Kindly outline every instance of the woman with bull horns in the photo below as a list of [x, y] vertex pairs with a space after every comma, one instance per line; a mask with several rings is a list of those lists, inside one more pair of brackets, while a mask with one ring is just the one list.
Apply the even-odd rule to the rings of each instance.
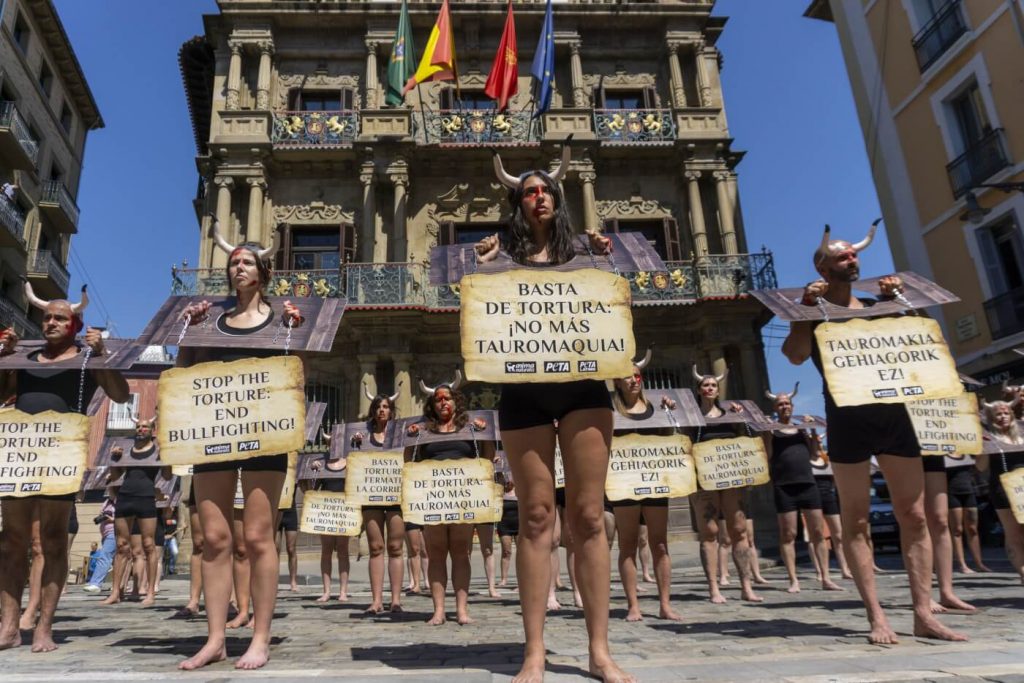
[[999, 401], [992, 403], [982, 402], [985, 425], [988, 431], [985, 438], [1000, 446], [1000, 454], [982, 454], [977, 457], [978, 470], [989, 472], [989, 496], [1004, 530], [1004, 543], [1007, 557], [1024, 584], [1024, 524], [1019, 523], [1014, 516], [1005, 490], [1000, 479], [1000, 475], [1024, 467], [1024, 451], [1003, 452], [1001, 445], [1024, 447], [1024, 433], [1014, 415], [1016, 408], [1024, 399], [1019, 395], [1013, 402]]
[[[332, 573], [333, 560], [336, 555], [339, 573], [339, 602], [347, 602], [349, 598], [348, 591], [350, 568], [350, 536], [321, 534], [319, 538], [321, 544], [320, 567], [323, 588], [322, 593], [314, 602], [323, 604], [329, 602], [331, 595]], [[316, 460], [309, 466], [315, 473], [323, 469], [336, 473], [347, 470], [347, 457], [341, 457], [334, 459], [327, 459], [323, 462]], [[317, 479], [316, 490], [334, 493], [345, 493], [346, 476]], [[325, 443], [330, 447], [331, 435], [321, 429], [321, 435]]]
[[[811, 461], [818, 446], [807, 433], [791, 426], [767, 433], [763, 437], [768, 457], [780, 535], [780, 550], [789, 580], [788, 593], [800, 593], [800, 586], [796, 570], [795, 542], [797, 531], [798, 513], [803, 512], [811, 547], [820, 569], [819, 578], [823, 590], [843, 590], [829, 578], [829, 555], [820, 493], [814, 477]], [[779, 424], [791, 425], [794, 411], [793, 400], [798, 392], [800, 382], [796, 382], [792, 392], [775, 394], [766, 389], [765, 395], [772, 402]]]
[[[456, 600], [456, 618], [459, 625], [474, 623], [468, 612], [468, 595], [471, 576], [470, 562], [474, 525], [469, 523], [425, 525], [424, 536], [429, 559], [428, 576], [434, 611], [427, 624], [440, 626], [446, 622], [445, 597], [448, 582], [447, 567], [449, 556], [452, 564], [452, 584]], [[420, 379], [419, 388], [426, 397], [423, 414], [424, 422], [423, 428], [433, 433], [449, 433], [462, 431], [469, 419], [465, 396], [458, 389], [462, 381], [461, 371], [455, 370], [455, 377], [451, 382], [429, 387]], [[440, 460], [480, 457], [494, 461], [495, 445], [493, 441], [479, 442], [472, 440], [436, 441], [405, 447], [405, 461]], [[413, 424], [408, 427], [408, 436], [414, 437], [420, 433], [421, 425]], [[476, 429], [479, 425], [471, 425], [469, 429]]]
[[[747, 533], [747, 518], [743, 508], [743, 488], [732, 488], [719, 491], [698, 490], [691, 498], [699, 528], [702, 558], [708, 585], [710, 601], [715, 604], [725, 603], [726, 599], [720, 592], [718, 578], [719, 568], [718, 537], [720, 516], [723, 520], [732, 544], [732, 554], [740, 581], [742, 599], [753, 602], [763, 602], [762, 598], [754, 592], [752, 564], [754, 559]], [[707, 418], [718, 418], [727, 414], [720, 402], [720, 386], [728, 374], [728, 367], [721, 375], [700, 374], [695, 364], [692, 370], [697, 387], [698, 404], [703, 415]], [[731, 424], [698, 430], [697, 442], [736, 437], [740, 434]], [[743, 409], [740, 404], [732, 403], [727, 410], [740, 413]]]
[[[248, 648], [235, 665], [237, 669], [256, 669], [265, 665], [270, 656], [271, 623], [277, 596], [279, 557], [274, 537], [276, 515], [287, 469], [287, 455], [283, 453], [241, 460], [195, 465], [193, 480], [204, 539], [202, 574], [208, 625], [208, 640], [196, 654], [180, 663], [179, 669], [192, 670], [226, 659], [225, 632], [232, 585], [233, 507], [236, 484], [240, 475], [244, 500], [243, 521], [245, 549], [251, 565], [250, 582], [253, 606], [253, 636]], [[215, 218], [212, 227], [214, 244], [227, 254], [226, 279], [236, 298], [236, 306], [213, 322], [221, 333], [240, 339], [272, 325], [299, 326], [303, 320], [296, 307], [286, 300], [283, 313], [277, 315], [267, 300], [264, 291], [271, 278], [270, 260], [276, 248], [247, 243], [235, 247], [222, 238]], [[277, 351], [254, 346], [249, 348], [237, 346], [230, 348], [179, 348], [178, 366], [185, 367], [208, 361], [233, 361], [245, 358], [263, 358], [277, 355]], [[181, 315], [189, 326], [207, 320], [211, 304], [205, 300], [188, 306]]]
[[[368, 505], [362, 508], [363, 520], [369, 551], [369, 573], [371, 589], [371, 604], [365, 611], [370, 614], [378, 614], [384, 611], [383, 600], [383, 589], [385, 566], [385, 549], [387, 553], [387, 567], [391, 590], [389, 612], [400, 612], [404, 573], [405, 524], [401, 514], [401, 505]], [[401, 387], [392, 395], [382, 394], [372, 395], [364, 382], [363, 391], [370, 404], [366, 422], [367, 436], [357, 432], [348, 447], [355, 450], [362, 449], [366, 440], [370, 448], [380, 449], [385, 445], [389, 422], [397, 418], [396, 404]]]
[[[622, 585], [627, 598], [628, 608], [626, 621], [642, 621], [638, 597], [638, 581], [636, 561], [639, 545], [641, 519], [646, 524], [659, 598], [659, 618], [680, 621], [683, 617], [670, 604], [671, 582], [671, 559], [668, 552], [668, 497], [637, 500], [628, 499], [611, 502], [619, 544], [618, 564]], [[672, 433], [672, 429], [645, 427], [645, 421], [650, 419], [657, 409], [674, 410], [675, 402], [664, 396], [659, 407], [651, 404], [644, 395], [642, 372], [652, 360], [652, 349], [648, 348], [644, 358], [634, 363], [632, 376], [614, 381], [613, 404], [617, 412], [617, 424], [629, 423], [629, 429], [615, 429], [616, 436], [634, 433]]]
[[[576, 572], [589, 638], [589, 672], [607, 681], [624, 682], [636, 680], [613, 661], [608, 646], [608, 611], [610, 592], [610, 562], [604, 525], [604, 488], [613, 423], [611, 401], [602, 381], [577, 381], [566, 383], [509, 384], [502, 387], [499, 415], [503, 442], [517, 488], [520, 512], [520, 534], [516, 560], [525, 636], [525, 660], [514, 682], [529, 683], [543, 680], [546, 654], [543, 635], [551, 573], [550, 559], [555, 520], [554, 458], [556, 438], [560, 444], [566, 476], [566, 512], [575, 550]], [[560, 183], [569, 168], [571, 152], [568, 139], [563, 145], [561, 163], [552, 174], [536, 169], [517, 177], [506, 172], [497, 153], [493, 158], [498, 180], [509, 189], [510, 215], [506, 258], [523, 267], [545, 267], [563, 264], [575, 257], [574, 236]], [[483, 263], [498, 258], [502, 247], [497, 233], [476, 243], [477, 259]], [[595, 233], [588, 233], [590, 253], [603, 256], [611, 252], [611, 241]]]

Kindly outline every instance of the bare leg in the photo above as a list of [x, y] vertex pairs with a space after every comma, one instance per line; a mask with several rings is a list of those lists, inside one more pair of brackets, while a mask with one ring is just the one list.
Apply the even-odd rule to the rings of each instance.
[[513, 551], [513, 536], [507, 535], [500, 536], [501, 550], [500, 579], [499, 587], [507, 587], [508, 583], [509, 573]]
[[720, 496], [718, 492], [706, 491], [698, 491], [689, 497], [697, 518], [701, 557], [707, 582], [710, 601], [715, 604], [721, 604], [727, 601], [720, 591], [718, 578], [719, 574], [719, 534], [718, 521]]
[[470, 560], [472, 552], [474, 525], [468, 524], [454, 524], [448, 528], [449, 548], [452, 564], [452, 584], [455, 595], [456, 605], [456, 616], [458, 625], [466, 625], [474, 623], [468, 612], [468, 597], [471, 578], [471, 565]]
[[369, 555], [368, 565], [371, 590], [371, 603], [365, 611], [369, 613], [376, 614], [383, 611], [383, 587], [385, 568], [385, 540], [384, 535], [385, 513], [382, 508], [373, 508], [365, 507], [363, 511], [364, 529], [366, 533]]
[[562, 543], [565, 549], [565, 558], [567, 570], [574, 597], [574, 605], [578, 608], [582, 608], [583, 604], [579, 591], [576, 579], [575, 554], [571, 530], [564, 512], [564, 508], [556, 508], [556, 523], [559, 527]]
[[232, 533], [233, 545], [233, 561], [232, 566], [234, 591], [236, 600], [237, 616], [226, 624], [226, 628], [231, 629], [246, 627], [250, 621], [251, 591], [251, 564], [245, 540], [244, 521], [244, 510], [233, 509]]
[[556, 591], [560, 582], [560, 566], [558, 552], [561, 540], [561, 527], [557, 505], [555, 511], [555, 522], [553, 526], [550, 561], [551, 563], [551, 574], [546, 608], [549, 610], [557, 610], [562, 608], [557, 598]]
[[647, 527], [659, 597], [659, 618], [677, 621], [682, 621], [682, 616], [670, 605], [671, 593], [671, 561], [668, 550], [667, 534], [668, 528], [668, 506], [643, 506], [643, 512]]
[[21, 630], [32, 630], [35, 626], [41, 602], [41, 592], [44, 557], [40, 532], [39, 511], [38, 505], [33, 508], [33, 514], [31, 530], [32, 535], [31, 550], [31, 562], [29, 570], [29, 592], [28, 601], [22, 613], [19, 626]]
[[723, 519], [718, 519], [718, 554], [719, 586], [730, 586], [729, 565], [729, 558], [732, 553], [732, 541], [728, 531], [728, 526]]
[[345, 536], [336, 537], [334, 546], [338, 561], [339, 581], [340, 586], [338, 602], [346, 602], [350, 599], [348, 594], [350, 570], [350, 545], [351, 537]]
[[160, 569], [155, 537], [156, 527], [156, 518], [138, 520], [141, 533], [145, 566], [147, 572], [146, 593], [142, 603], [143, 607], [152, 606], [155, 602], [155, 597]]
[[125, 578], [125, 572], [132, 563], [132, 554], [130, 546], [130, 539], [131, 523], [134, 518], [116, 518], [114, 522], [115, 537], [117, 546], [114, 563], [111, 594], [99, 604], [109, 605], [120, 602], [122, 595], [122, 589]]
[[0, 530], [0, 650], [21, 646], [20, 623], [21, 601], [29, 568], [28, 552], [32, 544], [32, 532], [33, 520], [36, 516], [38, 501], [34, 499], [12, 498], [0, 500], [2, 510], [3, 526]]
[[932, 612], [942, 612], [949, 608], [974, 612], [974, 608], [954, 594], [952, 544], [948, 521], [949, 516], [946, 473], [942, 472], [925, 472], [925, 510], [929, 534], [933, 550], [933, 560], [939, 586], [940, 599], [938, 604], [931, 602]]
[[190, 532], [192, 543], [192, 552], [190, 558], [190, 595], [185, 610], [194, 615], [199, 613], [199, 602], [202, 591], [202, 564], [203, 542], [202, 528], [198, 513], [194, 506], [189, 506], [190, 524]]
[[652, 555], [650, 544], [648, 526], [644, 516], [645, 523], [640, 525], [638, 540], [638, 558], [640, 563], [643, 582], [648, 583], [655, 583], [655, 579], [651, 574], [651, 568], [653, 564]]
[[1004, 529], [1004, 543], [1007, 556], [1014, 569], [1021, 577], [1022, 582], [1024, 582], [1024, 528], [1018, 523], [1009, 509], [997, 509], [997, 515]]
[[975, 572], [967, 565], [963, 540], [964, 532], [964, 508], [949, 508], [949, 527], [953, 550], [955, 564], [958, 566], [961, 573], [970, 574]]
[[405, 533], [404, 521], [399, 512], [390, 511], [385, 514], [385, 523], [387, 534], [388, 571], [391, 590], [390, 611], [401, 611], [401, 602], [404, 565], [403, 556]]
[[979, 572], [991, 572], [992, 570], [985, 565], [983, 561], [980, 542], [980, 537], [978, 529], [978, 512], [977, 508], [968, 508], [965, 514], [964, 529], [969, 547]]
[[316, 603], [325, 603], [330, 600], [331, 590], [333, 558], [336, 545], [336, 536], [320, 535], [321, 550], [320, 559], [320, 569], [323, 589], [321, 596], [316, 599]]
[[406, 538], [409, 554], [409, 568], [410, 580], [408, 590], [412, 593], [418, 594], [420, 592], [423, 580], [422, 571], [421, 555], [426, 553], [423, 546], [423, 537], [422, 530], [418, 529], [409, 529], [406, 533]]
[[788, 593], [800, 593], [800, 586], [796, 566], [795, 540], [796, 539], [798, 511], [791, 511], [777, 514], [780, 538], [780, 552], [787, 574], [789, 582]]
[[298, 572], [297, 543], [298, 531], [284, 531], [286, 549], [288, 560], [290, 586], [290, 590], [294, 592], [298, 590], [298, 586], [297, 582]]
[[830, 579], [829, 555], [828, 544], [824, 537], [825, 525], [825, 520], [820, 509], [806, 511], [804, 516], [812, 551], [812, 556], [817, 559], [817, 565], [821, 567], [819, 574], [819, 580], [823, 590], [838, 591], [844, 590]]
[[842, 577], [848, 579], [852, 579], [853, 575], [846, 558], [845, 549], [843, 543], [843, 532], [841, 519], [841, 515], [826, 515], [825, 520], [830, 532], [830, 538], [832, 545], [832, 549], [836, 557]]
[[39, 505], [39, 524], [43, 555], [43, 568], [41, 583], [40, 615], [33, 634], [32, 652], [48, 652], [58, 649], [53, 640], [52, 628], [55, 611], [66, 581], [68, 570], [68, 548], [67, 541], [71, 501], [40, 500]]
[[726, 525], [732, 544], [733, 559], [739, 576], [741, 587], [741, 595], [743, 599], [752, 602], [761, 602], [763, 599], [753, 591], [754, 573], [753, 569], [756, 558], [749, 542], [747, 534], [749, 530], [747, 518], [743, 511], [742, 504], [743, 491], [739, 489], [729, 489], [722, 492], [721, 499], [725, 514]]
[[432, 525], [424, 527], [423, 534], [427, 552], [430, 559], [428, 570], [428, 576], [434, 612], [426, 624], [437, 626], [445, 623], [446, 617], [444, 604], [448, 578], [447, 573], [447, 557], [449, 550], [449, 525]]
[[476, 524], [475, 527], [480, 547], [484, 562], [485, 575], [488, 587], [488, 595], [492, 598], [498, 598], [501, 594], [496, 590], [495, 582], [494, 528], [494, 524]]
[[[754, 523], [753, 519], [748, 516], [746, 518], [746, 529], [747, 537], [750, 549], [751, 569], [754, 582], [759, 585], [766, 584], [770, 582], [761, 575], [759, 557], [759, 552], [756, 546]], [[746, 507], [743, 507], [744, 513], [746, 516]]]
[[640, 505], [613, 505], [613, 513], [615, 518], [619, 544], [618, 561], [618, 567], [622, 586], [627, 598], [627, 609], [626, 621], [633, 622], [642, 621], [642, 616], [638, 601], [636, 555], [637, 557], [641, 510]]

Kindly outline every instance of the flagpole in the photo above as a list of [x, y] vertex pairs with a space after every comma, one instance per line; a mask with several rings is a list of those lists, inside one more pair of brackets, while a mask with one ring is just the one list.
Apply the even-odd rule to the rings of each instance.
[[422, 93], [421, 87], [418, 81], [416, 85], [421, 112], [421, 116], [423, 117], [424, 129], [425, 143], [429, 143], [430, 139], [429, 128], [424, 109], [425, 105], [425, 100]]

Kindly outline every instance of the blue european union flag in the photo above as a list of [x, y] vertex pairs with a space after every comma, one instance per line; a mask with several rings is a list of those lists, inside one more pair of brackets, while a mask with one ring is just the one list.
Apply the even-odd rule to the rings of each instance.
[[534, 80], [534, 96], [536, 103], [535, 117], [541, 115], [550, 108], [553, 89], [555, 48], [554, 39], [553, 12], [551, 0], [547, 0], [545, 19], [537, 46], [531, 70], [531, 74]]

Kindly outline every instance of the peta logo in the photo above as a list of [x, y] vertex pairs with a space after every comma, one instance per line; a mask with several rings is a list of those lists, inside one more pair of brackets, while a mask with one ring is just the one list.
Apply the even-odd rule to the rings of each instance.
[[42, 484], [38, 482], [33, 482], [31, 483], [23, 483], [21, 486], [21, 492], [40, 492], [42, 488]]
[[570, 372], [570, 361], [544, 361], [544, 373], [566, 373]]
[[594, 373], [598, 371], [598, 362], [593, 360], [580, 360], [577, 364], [578, 372]]

